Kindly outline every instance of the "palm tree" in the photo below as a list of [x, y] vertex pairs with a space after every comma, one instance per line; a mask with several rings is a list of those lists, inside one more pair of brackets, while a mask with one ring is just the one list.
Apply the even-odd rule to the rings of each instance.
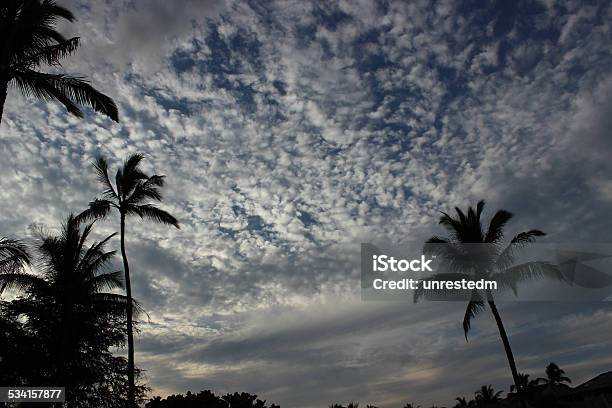
[[87, 243], [93, 224], [86, 225], [81, 232], [79, 221], [70, 214], [58, 237], [41, 232], [37, 248], [39, 255], [36, 263], [38, 274], [11, 272], [0, 275], [0, 283], [4, 286], [17, 290], [28, 295], [10, 303], [11, 312], [17, 316], [27, 317], [26, 324], [35, 334], [42, 356], [36, 366], [36, 375], [48, 383], [65, 385], [71, 394], [67, 396], [78, 407], [92, 393], [82, 390], [86, 387], [94, 387], [112, 373], [95, 369], [97, 365], [108, 355], [108, 348], [123, 345], [125, 337], [122, 331], [116, 329], [124, 318], [128, 303], [126, 296], [108, 292], [123, 287], [121, 271], [107, 271], [116, 251], [106, 251], [105, 246], [115, 233], [99, 242]]
[[474, 401], [472, 400], [468, 401], [465, 397], [457, 397], [456, 399], [457, 403], [455, 404], [454, 408], [469, 408], [474, 406]]
[[496, 403], [500, 401], [500, 397], [503, 391], [499, 391], [495, 392], [495, 391], [491, 385], [483, 385], [480, 389], [475, 392], [476, 400], [477, 404], [481, 405], [484, 404], [492, 404]]
[[510, 392], [519, 392], [523, 391], [524, 393], [529, 394], [533, 392], [537, 387], [539, 385], [540, 379], [533, 380], [529, 380], [530, 375], [525, 373], [518, 373], [519, 383], [519, 388], [514, 383], [510, 387]]
[[76, 51], [79, 45], [79, 37], [66, 39], [55, 29], [57, 21], [63, 19], [72, 22], [76, 19], [70, 11], [58, 5], [52, 0], [3, 0], [0, 6], [0, 36], [2, 43], [0, 50], [0, 122], [10, 83], [25, 95], [47, 100], [57, 100], [72, 114], [82, 118], [83, 113], [77, 105], [86, 105], [118, 122], [117, 107], [112, 99], [98, 91], [82, 78], [57, 72], [49, 73], [40, 72], [39, 68], [44, 65], [56, 68], [61, 66], [61, 61]]
[[546, 368], [545, 370], [547, 378], [540, 378], [536, 380], [544, 384], [551, 385], [559, 385], [565, 382], [567, 383], [571, 383], [571, 379], [565, 375], [565, 371], [563, 370], [557, 365], [552, 361]]
[[[81, 213], [78, 218], [82, 220], [106, 218], [113, 209], [118, 210], [120, 221], [120, 231], [121, 247], [125, 276], [126, 295], [128, 299], [132, 299], [130, 272], [125, 246], [126, 216], [137, 215], [142, 218], [179, 228], [178, 219], [149, 203], [150, 200], [161, 201], [162, 197], [159, 190], [164, 184], [164, 176], [158, 175], [149, 176], [142, 172], [139, 166], [144, 157], [139, 154], [134, 154], [127, 159], [121, 168], [117, 172], [115, 178], [115, 184], [112, 183], [108, 173], [108, 163], [103, 157], [99, 157], [94, 164], [99, 180], [104, 188], [102, 198], [89, 202], [89, 208]], [[128, 376], [129, 388], [128, 392], [131, 408], [135, 406], [134, 361], [133, 322], [131, 302], [128, 302], [127, 313], [128, 359]]]
[[[546, 262], [530, 262], [514, 265], [514, 261], [517, 250], [533, 242], [546, 234], [536, 229], [517, 234], [507, 246], [503, 245], [504, 229], [514, 214], [504, 210], [498, 210], [491, 219], [487, 229], [483, 230], [481, 217], [485, 202], [480, 200], [475, 208], [469, 207], [466, 214], [456, 206], [457, 217], [453, 218], [443, 211], [439, 222], [450, 233], [448, 238], [434, 236], [426, 242], [424, 251], [440, 258], [442, 267], [448, 268], [448, 272], [438, 273], [427, 279], [434, 280], [495, 280], [504, 289], [511, 289], [516, 293], [518, 283], [542, 277], [553, 277], [560, 280], [564, 279], [556, 266]], [[484, 310], [488, 305], [495, 319], [516, 387], [520, 390], [520, 381], [509, 340], [491, 291], [487, 290], [482, 293], [475, 289], [470, 295], [463, 321], [463, 328], [466, 339], [471, 326], [471, 320]], [[421, 288], [414, 292], [415, 303], [422, 297], [436, 298], [440, 293], [432, 293]]]

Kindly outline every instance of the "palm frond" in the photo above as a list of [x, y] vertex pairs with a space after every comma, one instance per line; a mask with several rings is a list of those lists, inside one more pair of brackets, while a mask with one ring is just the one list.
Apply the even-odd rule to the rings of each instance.
[[467, 342], [468, 338], [468, 333], [471, 327], [471, 320], [477, 316], [480, 313], [486, 309], [486, 304], [482, 299], [478, 291], [473, 291], [471, 300], [468, 302], [462, 325], [464, 330], [464, 334]]
[[100, 155], [95, 161], [93, 165], [98, 177], [98, 179], [106, 188], [103, 194], [105, 198], [110, 199], [117, 198], [118, 196], [110, 180], [108, 172], [108, 164], [105, 158]]
[[546, 278], [555, 279], [561, 281], [565, 280], [557, 265], [548, 262], [538, 261], [528, 262], [510, 267], [503, 271], [494, 274], [493, 277], [502, 287], [512, 289], [516, 293], [517, 285], [522, 282], [536, 280], [542, 278]]
[[30, 258], [25, 244], [21, 241], [4, 238], [0, 238], [0, 273], [7, 272], [14, 272], [30, 264]]
[[82, 117], [83, 113], [77, 105], [84, 105], [89, 106], [95, 111], [104, 114], [116, 122], [119, 121], [117, 107], [112, 99], [98, 91], [87, 82], [81, 78], [71, 76], [63, 74], [52, 74], [36, 72], [30, 69], [14, 71], [13, 76], [22, 93], [27, 96], [32, 95], [45, 100], [56, 100], [64, 105], [69, 112], [78, 117]]
[[144, 155], [143, 155], [139, 153], [135, 153], [130, 156], [125, 162], [123, 168], [124, 174], [128, 174], [136, 171], [137, 170], [140, 163], [144, 158]]
[[93, 251], [90, 249], [88, 252], [79, 263], [75, 270], [79, 273], [85, 276], [92, 276], [100, 270], [107, 267], [116, 255], [116, 251], [102, 252], [97, 250]]
[[476, 209], [476, 215], [479, 220], [481, 216], [485, 205], [485, 201], [483, 200], [479, 200], [481, 201], [478, 201]]
[[536, 241], [537, 237], [541, 237], [546, 235], [545, 233], [539, 230], [529, 230], [529, 231], [518, 233], [500, 253], [496, 261], [497, 268], [501, 270], [508, 268], [514, 261], [515, 251], [524, 247], [527, 245]]
[[100, 219], [104, 219], [110, 212], [113, 207], [117, 207], [115, 204], [108, 200], [101, 199], [97, 199], [89, 203], [89, 208], [88, 208], [75, 217], [75, 220], [80, 223]]
[[151, 175], [146, 182], [147, 187], [148, 186], [153, 186], [162, 187], [164, 186], [164, 182], [165, 176], [163, 175]]
[[80, 234], [79, 242], [76, 248], [75, 253], [81, 255], [85, 242], [90, 234], [94, 224], [95, 220], [85, 226], [82, 232], [80, 232], [80, 226], [81, 222], [74, 217], [72, 213], [68, 218], [67, 224], [65, 228], [68, 229], [72, 229], [74, 234], [77, 236]]
[[7, 289], [14, 289], [22, 292], [29, 291], [41, 292], [47, 290], [49, 284], [42, 278], [33, 274], [23, 273], [5, 273], [0, 275], [0, 294]]
[[539, 230], [535, 230], [531, 230], [517, 234], [511, 241], [511, 244], [517, 244], [524, 245], [535, 242], [537, 237], [541, 237], [547, 234]]
[[151, 184], [147, 181], [143, 182], [138, 182], [132, 192], [130, 196], [126, 199], [126, 203], [131, 204], [140, 204], [144, 201], [148, 199], [158, 201], [162, 201], [162, 196], [157, 186]]
[[156, 207], [150, 204], [144, 204], [142, 205], [129, 205], [126, 209], [127, 214], [134, 214], [139, 216], [142, 218], [147, 218], [160, 223], [173, 226], [177, 228], [180, 228], [178, 221], [176, 218], [167, 212]]
[[111, 290], [125, 287], [124, 286], [123, 275], [123, 271], [114, 271], [97, 275], [88, 280], [88, 285], [92, 288], [93, 292], [100, 292], [104, 290]]
[[70, 22], [74, 22], [76, 19], [72, 12], [66, 8], [58, 5], [55, 1], [51, 0], [43, 0], [42, 5], [43, 10], [45, 14], [51, 17], [55, 20], [55, 19], [60, 18], [64, 19]]
[[62, 65], [60, 61], [76, 51], [79, 45], [80, 39], [79, 37], [73, 37], [62, 42], [44, 47], [41, 49], [36, 48], [27, 50], [23, 55], [17, 56], [16, 60], [12, 62], [9, 69], [14, 70], [22, 70], [38, 66], [42, 64], [46, 64], [52, 66], [57, 66]]
[[[94, 302], [99, 306], [97, 307], [102, 307], [116, 310], [123, 313], [127, 310], [127, 297], [123, 295], [111, 293], [97, 293], [93, 295]], [[144, 309], [140, 303], [136, 300], [132, 298], [132, 303], [133, 313], [135, 317], [139, 316], [146, 313]]]
[[495, 214], [491, 219], [490, 223], [484, 238], [484, 243], [495, 243], [503, 238], [503, 228], [513, 216], [513, 214], [505, 210], [498, 210]]
[[441, 212], [442, 214], [438, 223], [448, 230], [451, 235], [456, 238], [460, 236], [462, 228], [461, 223], [457, 220], [452, 217], [446, 212]]
[[126, 200], [133, 192], [138, 185], [148, 179], [148, 177], [139, 167], [140, 162], [144, 159], [143, 155], [137, 153], [130, 156], [125, 162], [123, 166], [120, 170], [121, 187], [122, 197]]

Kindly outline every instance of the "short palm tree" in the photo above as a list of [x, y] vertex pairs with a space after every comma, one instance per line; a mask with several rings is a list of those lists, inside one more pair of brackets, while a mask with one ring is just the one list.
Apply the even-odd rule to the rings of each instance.
[[[99, 180], [104, 188], [102, 198], [89, 202], [89, 207], [78, 216], [79, 220], [102, 219], [107, 217], [113, 209], [118, 211], [120, 220], [120, 236], [125, 278], [126, 294], [128, 299], [132, 299], [130, 272], [125, 244], [126, 217], [134, 215], [157, 222], [180, 228], [177, 219], [165, 211], [154, 206], [148, 201], [161, 201], [162, 197], [159, 190], [164, 184], [164, 176], [158, 175], [147, 176], [139, 167], [144, 156], [136, 153], [127, 159], [121, 168], [117, 170], [114, 186], [109, 176], [107, 160], [102, 157], [98, 158], [94, 164]], [[127, 315], [128, 357], [128, 379], [129, 385], [128, 396], [131, 404], [130, 408], [135, 406], [133, 321], [131, 304], [128, 302]]]
[[127, 297], [111, 291], [123, 287], [122, 271], [109, 271], [115, 251], [105, 251], [105, 245], [114, 234], [99, 242], [87, 243], [93, 224], [86, 225], [82, 230], [74, 216], [69, 216], [59, 235], [41, 234], [36, 248], [39, 255], [35, 264], [38, 273], [11, 272], [0, 274], [0, 284], [23, 293], [26, 297], [19, 298], [11, 303], [12, 313], [27, 317], [27, 324], [36, 335], [39, 343], [45, 350], [43, 361], [39, 361], [39, 375], [51, 382], [65, 385], [70, 391], [69, 400], [78, 402], [83, 396], [74, 395], [84, 386], [84, 381], [93, 381], [88, 370], [97, 357], [109, 347], [122, 344], [125, 338], [123, 333], [107, 329], [117, 321], [123, 321], [127, 307]]
[[[30, 264], [30, 259], [25, 244], [20, 241], [4, 238], [0, 238], [0, 274], [17, 272], [26, 266]], [[0, 284], [0, 296], [6, 288], [6, 284]]]
[[474, 401], [472, 400], [468, 401], [465, 397], [458, 397], [455, 399], [457, 402], [454, 407], [455, 408], [469, 408], [474, 406]]
[[540, 379], [532, 380], [529, 379], [530, 375], [525, 373], [518, 373], [519, 383], [519, 388], [514, 383], [510, 387], [510, 392], [520, 392], [521, 390], [527, 394], [533, 393], [537, 388], [540, 382]]
[[10, 84], [27, 96], [33, 96], [41, 99], [58, 101], [71, 113], [79, 117], [83, 115], [78, 105], [86, 105], [118, 122], [117, 107], [112, 99], [98, 91], [82, 78], [57, 72], [49, 73], [40, 72], [39, 68], [46, 65], [56, 68], [61, 66], [61, 61], [76, 51], [79, 45], [79, 37], [65, 39], [55, 28], [58, 20], [63, 19], [71, 22], [75, 20], [74, 15], [68, 10], [59, 6], [52, 0], [3, 0], [0, 4], [0, 37], [2, 44], [0, 51], [0, 123]]
[[[457, 214], [455, 218], [444, 212], [439, 222], [450, 233], [448, 238], [434, 236], [426, 242], [424, 251], [441, 258], [441, 263], [448, 271], [435, 274], [427, 279], [434, 280], [495, 280], [505, 289], [511, 289], [516, 293], [518, 283], [542, 277], [551, 277], [561, 280], [563, 279], [557, 267], [549, 263], [535, 261], [514, 265], [516, 250], [534, 242], [537, 238], [545, 235], [542, 231], [534, 229], [517, 234], [508, 245], [503, 245], [504, 228], [513, 216], [509, 211], [498, 210], [491, 219], [487, 229], [483, 230], [481, 218], [485, 203], [480, 200], [475, 208], [469, 207], [467, 214], [457, 207], [455, 209]], [[488, 305], [494, 317], [502, 340], [515, 385], [520, 391], [520, 381], [510, 343], [500, 315], [495, 303], [493, 293], [489, 290], [483, 291], [473, 290], [470, 295], [463, 321], [463, 327], [466, 339], [471, 326], [471, 320], [484, 310]], [[415, 303], [422, 297], [436, 298], [440, 293], [431, 293], [421, 288], [414, 293]]]
[[491, 385], [483, 385], [480, 389], [475, 392], [476, 400], [477, 404], [492, 404], [498, 402], [500, 398], [503, 391], [495, 391]]
[[545, 372], [546, 374], [546, 378], [539, 378], [537, 381], [544, 384], [551, 385], [558, 385], [564, 383], [571, 383], [571, 379], [565, 375], [565, 371], [558, 366], [558, 365], [553, 362], [547, 365]]

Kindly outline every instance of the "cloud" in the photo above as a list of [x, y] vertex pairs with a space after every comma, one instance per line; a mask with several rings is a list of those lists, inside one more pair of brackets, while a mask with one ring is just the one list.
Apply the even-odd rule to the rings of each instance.
[[[144, 152], [148, 171], [167, 175], [163, 207], [180, 219], [181, 231], [129, 219], [128, 251], [133, 267], [134, 289], [152, 318], [142, 322], [137, 362], [146, 369], [156, 394], [206, 388], [253, 391], [285, 406], [315, 406], [353, 398], [395, 407], [404, 399], [441, 404], [486, 382], [507, 388], [508, 375], [494, 327], [484, 319], [467, 345], [462, 338], [457, 305], [380, 305], [359, 302], [358, 243], [383, 239], [419, 242], [436, 232], [439, 212], [487, 199], [487, 217], [499, 207], [516, 213], [508, 233], [537, 227], [549, 233], [549, 240], [607, 240], [611, 199], [608, 162], [611, 95], [609, 4], [601, 3], [592, 10], [575, 5], [514, 7], [502, 13], [486, 8], [463, 8], [452, 2], [392, 2], [384, 4], [286, 2], [221, 4], [210, 2], [96, 2], [72, 1], [79, 23], [62, 29], [84, 36], [83, 48], [66, 69], [87, 74], [98, 88], [115, 96], [121, 110], [120, 125], [90, 113], [84, 121], [68, 116], [57, 104], [26, 100], [11, 88], [0, 132], [0, 161], [5, 165], [0, 198], [7, 210], [0, 214], [0, 232], [23, 237], [31, 221], [54, 225], [69, 212], [79, 212], [99, 191], [90, 163], [98, 153], [109, 157], [114, 170], [128, 153]], [[511, 306], [505, 316], [521, 367], [535, 372], [560, 355], [581, 379], [602, 367], [579, 363], [601, 357], [608, 340], [598, 337], [588, 345], [570, 334], [593, 324], [601, 329], [609, 308], [603, 305], [557, 306]], [[114, 230], [117, 222], [108, 221], [97, 225], [99, 235]], [[459, 383], [443, 387], [458, 370], [467, 374]]]
[[217, 18], [225, 8], [223, 0], [182, 0], [178, 2], [169, 2], [161, 0], [143, 1], [124, 0], [109, 2], [91, 2], [83, 0], [65, 0], [59, 3], [72, 10], [77, 18], [77, 24], [63, 23], [59, 30], [67, 35], [82, 36], [83, 42], [81, 54], [91, 63], [90, 69], [103, 67], [114, 72], [120, 72], [132, 68], [136, 71], [149, 75], [157, 71], [165, 62], [168, 52], [177, 45], [187, 40], [206, 26], [207, 20]]

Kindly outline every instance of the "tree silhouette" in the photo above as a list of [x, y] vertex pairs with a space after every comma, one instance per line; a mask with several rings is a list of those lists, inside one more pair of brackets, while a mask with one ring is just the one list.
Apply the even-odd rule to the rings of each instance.
[[[514, 214], [504, 210], [498, 210], [491, 219], [487, 229], [483, 230], [481, 217], [485, 202], [480, 200], [475, 208], [469, 206], [467, 214], [456, 206], [456, 219], [443, 211], [439, 223], [450, 233], [448, 238], [434, 236], [426, 242], [424, 251], [441, 259], [441, 264], [449, 270], [430, 276], [429, 280], [475, 280], [479, 279], [494, 280], [504, 289], [511, 289], [516, 293], [518, 283], [546, 276], [562, 280], [562, 276], [556, 266], [546, 262], [528, 262], [516, 265], [514, 263], [516, 251], [546, 234], [536, 229], [517, 234], [508, 245], [503, 245], [504, 229]], [[483, 291], [473, 290], [469, 296], [469, 300], [463, 321], [463, 327], [466, 339], [471, 326], [471, 320], [484, 310], [488, 305], [494, 317], [502, 340], [515, 385], [520, 391], [520, 382], [514, 358], [506, 331], [490, 290]], [[424, 290], [422, 286], [413, 293], [415, 302], [424, 297], [436, 298], [439, 294]]]
[[150, 400], [145, 406], [145, 408], [189, 408], [193, 407], [220, 408], [281, 408], [277, 405], [273, 404], [268, 407], [265, 400], [258, 399], [257, 395], [253, 395], [246, 393], [240, 393], [228, 394], [222, 397], [216, 395], [207, 389], [196, 394], [189, 392], [185, 395], [171, 395], [164, 399], [160, 397], [156, 397]]
[[[109, 349], [122, 346], [125, 342], [124, 326], [127, 307], [127, 297], [110, 291], [123, 287], [121, 271], [109, 271], [115, 251], [106, 251], [105, 247], [112, 235], [98, 242], [87, 243], [94, 224], [85, 225], [82, 230], [77, 220], [71, 215], [64, 224], [59, 235], [53, 235], [40, 230], [37, 242], [36, 274], [13, 272], [0, 275], [0, 283], [25, 295], [13, 301], [6, 307], [9, 320], [16, 321], [21, 318], [25, 318], [24, 328], [36, 341], [31, 351], [36, 358], [29, 372], [23, 376], [25, 381], [31, 385], [62, 385], [66, 387], [66, 397], [70, 406], [79, 407], [97, 406], [108, 407], [118, 407], [121, 400], [119, 385], [125, 381], [125, 362], [109, 353]], [[112, 403], [103, 403], [110, 393], [114, 394]]]
[[525, 373], [518, 373], [519, 383], [519, 389], [514, 383], [510, 387], [510, 392], [520, 392], [522, 391], [527, 394], [532, 394], [536, 389], [540, 382], [540, 379], [533, 380], [529, 380], [530, 375]]
[[58, 5], [52, 0], [3, 0], [0, 6], [0, 36], [2, 43], [0, 50], [0, 124], [9, 86], [11, 85], [18, 89], [26, 96], [32, 96], [46, 100], [57, 100], [72, 114], [82, 118], [83, 113], [78, 105], [86, 105], [118, 122], [117, 107], [111, 98], [98, 91], [82, 78], [62, 73], [40, 73], [39, 68], [44, 65], [56, 68], [61, 66], [61, 61], [76, 51], [79, 45], [79, 37], [66, 39], [55, 29], [57, 21], [63, 19], [72, 22], [76, 19], [70, 11]]
[[[132, 296], [129, 265], [125, 247], [126, 216], [134, 215], [179, 228], [178, 221], [173, 216], [149, 203], [149, 201], [161, 201], [162, 197], [159, 190], [164, 184], [164, 176], [158, 175], [149, 176], [142, 172], [139, 166], [144, 157], [139, 154], [134, 154], [127, 159], [121, 168], [117, 170], [114, 186], [108, 174], [108, 162], [102, 157], [98, 158], [94, 164], [99, 180], [104, 188], [102, 198], [89, 202], [89, 208], [81, 213], [77, 218], [81, 220], [102, 219], [107, 217], [113, 209], [118, 210], [120, 221], [121, 252], [124, 266], [126, 292], [127, 298], [131, 300]], [[131, 302], [128, 302], [127, 313], [128, 359], [128, 377], [129, 387], [128, 391], [131, 408], [135, 405], [134, 400], [135, 391], [134, 374], [134, 359], [133, 320]]]
[[546, 378], [538, 378], [538, 382], [549, 385], [559, 385], [563, 383], [571, 383], [571, 379], [565, 375], [565, 371], [561, 369], [558, 365], [553, 362], [547, 365], [545, 372], [546, 374]]
[[454, 407], [455, 408], [467, 408], [474, 407], [475, 403], [476, 402], [472, 400], [468, 401], [465, 397], [458, 397], [455, 399], [457, 402]]
[[475, 399], [477, 404], [480, 405], [494, 404], [500, 401], [500, 397], [503, 391], [495, 391], [491, 385], [483, 385], [480, 389], [475, 392]]

